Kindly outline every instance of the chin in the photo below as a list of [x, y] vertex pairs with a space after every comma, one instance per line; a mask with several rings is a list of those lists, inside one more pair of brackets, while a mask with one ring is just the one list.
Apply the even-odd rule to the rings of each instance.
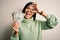
[[30, 19], [30, 17], [25, 17], [28, 19]]

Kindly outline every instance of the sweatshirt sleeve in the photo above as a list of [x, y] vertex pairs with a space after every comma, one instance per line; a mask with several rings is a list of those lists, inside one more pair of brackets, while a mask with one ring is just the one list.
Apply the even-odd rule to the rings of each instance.
[[10, 40], [19, 40], [19, 35], [17, 36], [13, 33], [15, 32], [12, 32]]
[[53, 15], [49, 15], [46, 17], [46, 21], [39, 21], [40, 24], [41, 22], [41, 29], [44, 30], [51, 29], [55, 27], [58, 23], [57, 18]]

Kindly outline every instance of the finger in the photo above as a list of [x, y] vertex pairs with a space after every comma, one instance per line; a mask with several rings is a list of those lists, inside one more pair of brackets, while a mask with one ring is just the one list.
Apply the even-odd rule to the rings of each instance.
[[14, 27], [13, 26], [13, 30], [17, 32], [19, 32], [19, 30]]
[[19, 23], [14, 22], [16, 23], [13, 24], [13, 28], [14, 26], [17, 30], [19, 27]]

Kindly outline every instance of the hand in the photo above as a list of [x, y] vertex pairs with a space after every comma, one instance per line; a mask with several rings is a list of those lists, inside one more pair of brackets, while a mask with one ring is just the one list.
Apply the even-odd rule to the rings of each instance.
[[37, 12], [38, 13], [43, 16], [46, 17], [47, 15], [44, 11], [40, 10], [38, 10], [37, 5], [37, 3], [34, 3], [35, 7], [35, 8]]
[[39, 14], [43, 11], [39, 10], [38, 11], [37, 3], [34, 3], [35, 6], [34, 7], [36, 11], [36, 13], [40, 13]]
[[13, 25], [14, 34], [17, 35], [18, 35], [19, 29], [18, 31], [19, 26], [19, 22], [14, 22]]

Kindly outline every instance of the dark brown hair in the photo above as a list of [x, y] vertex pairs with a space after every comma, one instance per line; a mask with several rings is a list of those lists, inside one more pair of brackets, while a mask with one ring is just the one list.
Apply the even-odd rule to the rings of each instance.
[[[22, 12], [25, 13], [25, 10], [29, 5], [33, 5], [33, 2], [28, 2], [23, 9]], [[34, 13], [33, 17], [32, 15], [34, 21], [36, 18], [36, 13]]]

